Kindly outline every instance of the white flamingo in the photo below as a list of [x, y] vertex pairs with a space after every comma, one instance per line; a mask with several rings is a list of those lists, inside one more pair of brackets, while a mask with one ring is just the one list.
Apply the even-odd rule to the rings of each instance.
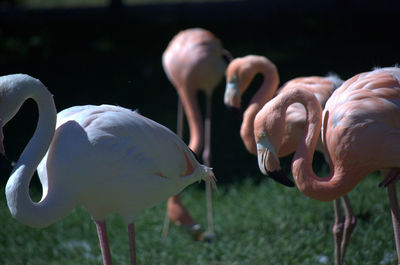
[[[112, 264], [106, 229], [105, 217], [112, 213], [120, 214], [128, 225], [131, 264], [136, 264], [136, 256], [134, 234], [134, 220], [140, 210], [153, 206], [178, 193], [188, 185], [202, 179], [209, 179], [215, 184], [214, 175], [210, 169], [198, 163], [190, 150], [181, 139], [165, 127], [130, 110], [110, 105], [73, 107], [63, 111], [57, 116], [55, 105], [51, 94], [40, 81], [27, 75], [19, 74], [0, 77], [0, 134], [1, 138], [0, 151], [4, 152], [2, 128], [17, 112], [26, 99], [31, 98], [37, 102], [39, 113], [39, 120], [35, 131], [16, 164], [6, 187], [7, 203], [13, 217], [23, 224], [33, 227], [45, 227], [67, 216], [73, 207], [80, 203], [89, 211], [96, 223], [104, 265]], [[32, 201], [29, 195], [29, 183], [37, 167], [43, 190], [42, 199], [37, 203]]]

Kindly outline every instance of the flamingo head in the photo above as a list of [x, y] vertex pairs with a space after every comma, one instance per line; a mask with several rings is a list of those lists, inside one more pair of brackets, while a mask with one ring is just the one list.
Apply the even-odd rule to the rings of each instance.
[[239, 85], [238, 80], [236, 74], [229, 79], [227, 79], [227, 81], [224, 96], [224, 104], [229, 108], [231, 108], [239, 110], [241, 109], [241, 95], [239, 91]]
[[269, 141], [267, 137], [261, 137], [257, 142], [257, 151], [258, 163], [260, 171], [265, 175], [286, 186], [290, 187], [294, 187], [294, 183], [286, 176], [280, 166], [279, 158], [273, 146]]
[[249, 87], [255, 75], [259, 73], [258, 68], [258, 64], [259, 56], [253, 56], [249, 56], [234, 58], [229, 64], [226, 70], [226, 86], [224, 98], [224, 102], [226, 106], [232, 108], [241, 109], [241, 97]]
[[280, 164], [279, 156], [278, 156], [285, 124], [285, 117], [282, 119], [279, 113], [274, 113], [273, 104], [269, 104], [267, 103], [259, 112], [256, 116], [254, 123], [254, 133], [257, 149], [258, 164], [261, 172], [265, 175], [286, 186], [293, 187], [294, 183], [283, 173]]

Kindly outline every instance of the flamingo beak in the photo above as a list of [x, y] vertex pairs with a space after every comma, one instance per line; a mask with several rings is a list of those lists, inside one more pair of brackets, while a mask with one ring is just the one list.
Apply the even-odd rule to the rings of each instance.
[[240, 123], [241, 124], [242, 123], [243, 115], [241, 109], [241, 99], [240, 94], [238, 89], [237, 78], [233, 78], [231, 82], [227, 83], [226, 86], [224, 97], [224, 103], [232, 114], [235, 116]]
[[289, 179], [283, 171], [284, 170], [280, 170], [276, 171], [269, 171], [267, 172], [267, 176], [273, 179], [281, 184], [282, 184], [288, 187], [293, 187], [295, 186], [293, 182]]
[[293, 182], [285, 175], [279, 164], [279, 159], [271, 146], [265, 137], [261, 142], [257, 142], [257, 149], [258, 163], [260, 171], [265, 175], [286, 186], [291, 187], [295, 186]]
[[227, 83], [226, 86], [224, 96], [224, 103], [228, 108], [232, 108], [241, 109], [241, 99], [238, 86], [237, 78], [233, 78], [232, 81]]

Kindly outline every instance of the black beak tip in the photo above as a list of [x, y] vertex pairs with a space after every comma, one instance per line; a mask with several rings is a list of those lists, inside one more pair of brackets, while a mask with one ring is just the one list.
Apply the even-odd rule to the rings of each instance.
[[293, 182], [288, 178], [282, 170], [277, 170], [275, 171], [269, 171], [267, 172], [267, 176], [273, 179], [281, 184], [286, 186], [289, 187], [293, 187], [295, 186]]

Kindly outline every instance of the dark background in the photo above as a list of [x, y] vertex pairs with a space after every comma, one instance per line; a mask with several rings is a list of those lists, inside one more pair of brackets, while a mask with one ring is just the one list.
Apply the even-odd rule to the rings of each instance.
[[[27, 9], [0, 3], [0, 75], [15, 73], [25, 73], [40, 79], [53, 92], [58, 111], [74, 105], [95, 104], [114, 104], [133, 109], [175, 131], [177, 98], [175, 90], [166, 78], [161, 65], [161, 56], [171, 38], [180, 30], [192, 27], [202, 27], [210, 30], [222, 40], [224, 47], [236, 57], [252, 54], [264, 55], [274, 62], [278, 68], [282, 83], [294, 77], [312, 75], [325, 75], [329, 72], [334, 72], [346, 79], [360, 72], [368, 71], [377, 66], [391, 66], [400, 62], [399, 41], [399, 21], [400, 1], [363, 1], [349, 0], [305, 1], [276, 0], [272, 1], [247, 1], [208, 3], [189, 3], [88, 8], [54, 9]], [[256, 157], [247, 153], [239, 136], [240, 125], [223, 105], [224, 79], [215, 91], [213, 100], [212, 143], [213, 167], [220, 184], [249, 177], [260, 179]], [[16, 161], [33, 132], [37, 121], [37, 108], [30, 99], [17, 115], [5, 128], [5, 149], [10, 160]], [[244, 97], [245, 105], [262, 81], [262, 76], [257, 76]], [[284, 168], [289, 172], [290, 159], [284, 159]], [[200, 95], [199, 100], [204, 103], [204, 95]], [[317, 157], [317, 167], [323, 159]], [[188, 133], [186, 129], [185, 139], [187, 143]], [[7, 177], [0, 180], [5, 183]]]

